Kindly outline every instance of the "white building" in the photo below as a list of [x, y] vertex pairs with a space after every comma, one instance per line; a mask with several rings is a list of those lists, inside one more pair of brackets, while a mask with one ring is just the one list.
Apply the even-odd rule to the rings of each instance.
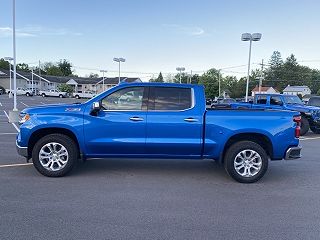
[[288, 85], [283, 91], [283, 94], [292, 95], [299, 95], [299, 93], [302, 97], [306, 95], [307, 94], [311, 94], [311, 91], [309, 87], [307, 86], [292, 86]]
[[280, 93], [277, 90], [272, 87], [263, 87], [262, 85], [260, 90], [262, 91], [259, 91], [259, 86], [257, 86], [250, 92], [253, 94], [251, 94], [253, 98], [255, 95], [256, 94], [260, 94], [258, 93], [265, 94], [275, 94]]

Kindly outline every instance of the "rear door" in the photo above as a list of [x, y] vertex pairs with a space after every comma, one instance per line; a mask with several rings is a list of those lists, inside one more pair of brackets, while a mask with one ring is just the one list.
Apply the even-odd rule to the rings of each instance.
[[197, 157], [201, 155], [202, 143], [203, 112], [197, 110], [196, 106], [194, 90], [193, 88], [171, 87], [162, 87], [150, 87], [147, 118], [147, 131], [146, 146], [147, 154], [162, 157]]
[[266, 95], [257, 95], [255, 99], [255, 101], [254, 108], [259, 109], [266, 109], [268, 106], [268, 96]]

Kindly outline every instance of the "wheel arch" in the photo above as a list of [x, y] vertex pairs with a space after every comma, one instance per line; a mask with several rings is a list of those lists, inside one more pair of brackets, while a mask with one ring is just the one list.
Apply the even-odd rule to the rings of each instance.
[[71, 130], [64, 128], [55, 127], [51, 127], [49, 128], [45, 128], [39, 129], [32, 133], [32, 134], [29, 139], [28, 144], [28, 156], [30, 156], [31, 158], [32, 152], [32, 151], [37, 141], [43, 137], [50, 134], [61, 134], [65, 135], [69, 137], [76, 143], [78, 151], [79, 156], [79, 158], [81, 154], [81, 150], [79, 142], [75, 134]]
[[226, 152], [230, 146], [232, 146], [234, 143], [242, 141], [251, 141], [256, 143], [260, 145], [266, 152], [268, 156], [272, 159], [273, 155], [273, 146], [272, 142], [269, 137], [263, 134], [259, 133], [240, 133], [234, 135], [229, 138], [225, 145], [220, 158], [220, 162], [223, 163]]

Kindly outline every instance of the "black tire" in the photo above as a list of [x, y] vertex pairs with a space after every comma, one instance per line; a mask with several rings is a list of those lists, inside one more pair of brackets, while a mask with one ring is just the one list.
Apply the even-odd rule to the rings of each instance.
[[80, 99], [79, 95], [76, 95], [75, 97], [76, 99]]
[[310, 126], [311, 131], [316, 134], [320, 134], [320, 128], [317, 128], [313, 126]]
[[28, 97], [31, 95], [27, 92], [26, 95]]
[[[258, 144], [254, 142], [248, 141], [242, 141], [235, 143], [228, 148], [225, 155], [224, 160], [224, 165], [227, 172], [233, 179], [241, 183], [252, 183], [256, 182], [264, 176], [268, 168], [268, 156], [264, 149]], [[261, 166], [258, 172], [253, 176], [243, 176], [238, 173], [235, 168], [235, 163], [237, 155], [244, 150], [249, 150], [254, 151], [260, 156], [261, 160]]]
[[42, 97], [46, 97], [45, 93], [42, 93]]
[[[38, 172], [45, 176], [50, 177], [60, 177], [64, 176], [69, 173], [76, 164], [77, 163], [79, 154], [78, 153], [78, 149], [76, 143], [69, 137], [65, 135], [61, 134], [51, 134], [41, 138], [41, 139], [37, 141], [33, 149], [32, 154], [32, 160], [34, 165]], [[50, 143], [53, 142], [58, 143], [62, 145], [67, 149], [68, 155], [68, 160], [66, 164], [62, 169], [55, 171], [49, 170], [44, 167], [41, 163], [39, 159], [39, 153], [42, 147], [48, 143]]]
[[310, 127], [308, 119], [306, 117], [302, 116], [301, 119], [301, 126], [300, 135], [302, 136], [304, 135], [308, 132]]
[[63, 98], [63, 95], [61, 94], [60, 93], [59, 98]]

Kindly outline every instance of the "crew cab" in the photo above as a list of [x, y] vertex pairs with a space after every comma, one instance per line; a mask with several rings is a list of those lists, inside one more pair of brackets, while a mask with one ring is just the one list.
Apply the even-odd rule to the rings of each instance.
[[[19, 95], [33, 96], [33, 91], [31, 89], [18, 87], [16, 90], [16, 94]], [[14, 94], [14, 91], [12, 91], [12, 94]], [[10, 90], [7, 92], [10, 93]]]
[[41, 95], [43, 97], [58, 97], [62, 98], [67, 97], [67, 92], [60, 91], [56, 89], [50, 89], [52, 90], [43, 91], [39, 91], [39, 95]]
[[248, 108], [261, 109], [289, 110], [300, 112], [301, 116], [301, 136], [305, 135], [310, 129], [315, 133], [320, 133], [320, 107], [310, 106], [304, 105], [300, 98], [296, 95], [276, 94], [256, 94], [253, 100], [253, 103], [234, 103], [230, 104], [232, 108], [244, 109]]
[[[291, 111], [259, 110], [218, 110], [206, 109], [204, 87], [200, 85], [160, 83], [134, 83], [130, 84], [122, 83], [81, 104], [57, 105], [45, 105], [24, 109], [21, 113], [21, 128], [16, 140], [17, 152], [28, 159], [32, 158], [34, 167], [43, 175], [51, 177], [57, 177], [66, 175], [80, 159], [84, 160], [92, 158], [122, 158], [213, 159], [224, 165], [228, 174], [237, 181], [245, 183], [251, 183], [260, 179], [267, 171], [269, 160], [294, 159], [300, 158], [301, 148], [299, 144], [300, 113]], [[125, 100], [129, 95], [130, 101]]]
[[73, 97], [77, 99], [83, 98], [87, 98], [89, 99], [95, 96], [95, 93], [91, 91], [83, 91], [85, 92], [81, 92], [73, 93]]

